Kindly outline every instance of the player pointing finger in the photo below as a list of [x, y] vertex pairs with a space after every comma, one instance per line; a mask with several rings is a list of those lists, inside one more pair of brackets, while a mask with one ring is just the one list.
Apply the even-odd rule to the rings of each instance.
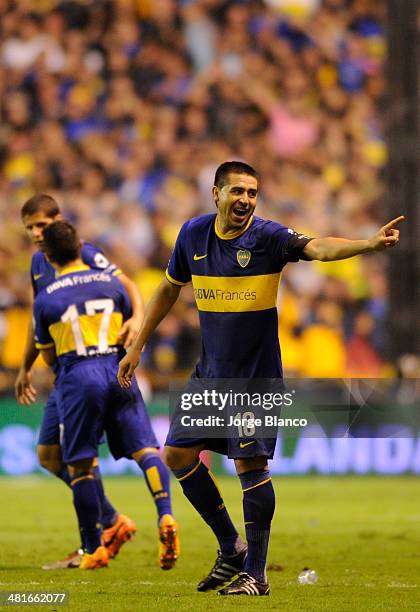
[[395, 246], [399, 241], [399, 235], [400, 233], [398, 229], [395, 229], [395, 226], [402, 222], [406, 218], [403, 216], [399, 216], [386, 224], [381, 228], [377, 232], [372, 241], [373, 250], [381, 250], [386, 248]]

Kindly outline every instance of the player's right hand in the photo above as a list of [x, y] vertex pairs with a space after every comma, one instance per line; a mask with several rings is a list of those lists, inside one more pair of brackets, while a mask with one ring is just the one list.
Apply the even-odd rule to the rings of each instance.
[[32, 384], [32, 371], [20, 370], [15, 382], [15, 396], [20, 404], [28, 406], [36, 401], [37, 392], [35, 388]]
[[131, 380], [135, 370], [138, 365], [140, 357], [140, 353], [132, 348], [131, 348], [120, 362], [117, 376], [119, 384], [123, 388], [129, 388], [131, 385]]

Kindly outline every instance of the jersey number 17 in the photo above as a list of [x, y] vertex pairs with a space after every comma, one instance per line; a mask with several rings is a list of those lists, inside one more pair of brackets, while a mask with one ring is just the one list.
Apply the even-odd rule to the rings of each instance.
[[[89, 316], [94, 316], [98, 313], [102, 312], [102, 316], [100, 322], [97, 341], [98, 353], [107, 352], [109, 346], [108, 341], [108, 332], [112, 313], [114, 309], [114, 303], [112, 299], [97, 299], [84, 302], [85, 314]], [[82, 356], [87, 356], [87, 350], [80, 323], [80, 316], [76, 304], [71, 304], [66, 310], [61, 317], [62, 323], [70, 322], [75, 344], [77, 355]]]

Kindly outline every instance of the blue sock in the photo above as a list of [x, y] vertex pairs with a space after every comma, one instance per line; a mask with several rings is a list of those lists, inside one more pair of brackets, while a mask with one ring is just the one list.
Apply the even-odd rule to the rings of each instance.
[[[71, 478], [69, 474], [68, 469], [66, 464], [62, 464], [61, 468], [59, 473], [55, 474], [59, 479], [61, 479], [71, 490]], [[84, 549], [86, 548], [85, 542], [83, 536], [83, 535], [80, 531], [81, 541], [81, 548]]]
[[102, 479], [100, 471], [99, 465], [93, 466], [93, 474], [95, 481], [97, 489], [97, 493], [101, 509], [101, 522], [104, 529], [111, 527], [115, 522], [118, 515], [117, 510], [113, 506], [105, 495]]
[[[109, 500], [105, 495], [99, 465], [93, 467], [93, 476], [94, 476], [97, 488], [97, 492], [101, 507], [101, 522], [104, 529], [112, 526], [115, 522], [118, 513]], [[66, 465], [64, 463], [61, 469], [57, 476], [59, 478], [71, 488], [71, 479]]]
[[159, 520], [166, 514], [172, 514], [170, 491], [170, 476], [169, 472], [158, 453], [148, 452], [142, 456], [138, 462], [139, 466], [143, 472], [147, 485], [156, 505]]
[[274, 514], [275, 504], [275, 496], [269, 471], [262, 469], [258, 469], [239, 475], [243, 492], [243, 504], [245, 527], [248, 546], [248, 554], [244, 571], [261, 582], [267, 582], [265, 570], [270, 533], [271, 520]]
[[102, 528], [100, 522], [100, 505], [97, 493], [97, 488], [93, 474], [86, 472], [79, 472], [74, 475], [71, 481], [71, 485], [73, 493], [73, 499], [79, 523], [79, 527], [86, 551], [90, 553], [94, 552], [101, 544]]
[[214, 477], [208, 469], [201, 461], [181, 469], [172, 469], [173, 473], [180, 483], [185, 495], [204, 520], [210, 527], [216, 536], [219, 543], [222, 554], [226, 556], [234, 555], [245, 547], [244, 546], [232, 522], [226, 509], [218, 486]]

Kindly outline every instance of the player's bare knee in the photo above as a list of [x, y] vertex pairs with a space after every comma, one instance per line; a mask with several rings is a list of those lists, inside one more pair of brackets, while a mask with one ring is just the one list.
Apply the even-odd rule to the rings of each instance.
[[72, 462], [68, 464], [68, 470], [71, 478], [77, 477], [78, 474], [93, 474], [94, 469], [95, 465], [95, 458], [89, 458], [81, 460]]
[[201, 449], [195, 447], [189, 448], [181, 448], [169, 446], [165, 446], [163, 453], [163, 458], [165, 462], [169, 469], [181, 469], [190, 465], [196, 461], [198, 461], [199, 455]]
[[59, 475], [62, 469], [63, 465], [61, 462], [59, 462], [48, 460], [40, 460], [39, 462], [41, 466], [42, 467], [49, 472], [54, 475]]
[[62, 462], [61, 450], [59, 445], [37, 445], [37, 454], [40, 466], [56, 476], [61, 472], [63, 463]]
[[237, 474], [241, 474], [245, 473], [249, 471], [260, 469], [268, 469], [267, 458], [260, 456], [259, 457], [255, 457], [235, 459], [235, 465]]

